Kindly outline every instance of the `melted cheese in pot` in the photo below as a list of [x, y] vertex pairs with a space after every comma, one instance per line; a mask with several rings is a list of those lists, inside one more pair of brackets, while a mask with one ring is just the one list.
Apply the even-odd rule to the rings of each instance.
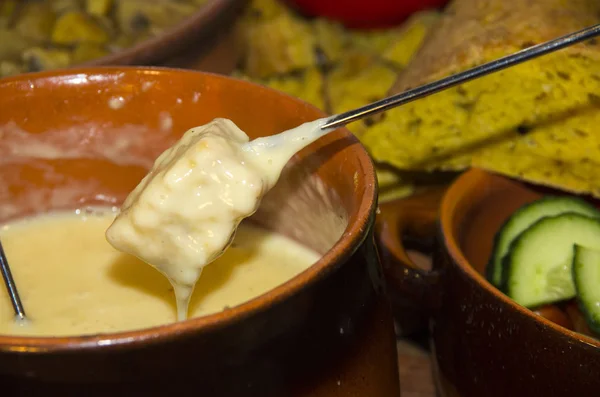
[[[133, 256], [116, 250], [104, 238], [105, 231], [116, 215], [107, 209], [95, 213], [57, 212], [21, 220], [0, 227], [0, 236], [30, 322], [24, 325], [16, 323], [9, 299], [4, 288], [0, 288], [0, 334], [40, 335], [51, 336], [92, 334], [133, 330], [170, 323], [177, 318], [172, 286], [162, 274]], [[243, 303], [268, 291], [297, 275], [318, 260], [319, 255], [297, 243], [280, 235], [242, 223], [230, 248], [204, 271], [189, 305], [189, 316], [195, 317], [211, 314]]]
[[232, 240], [239, 222], [256, 211], [262, 198], [276, 183], [285, 165], [294, 154], [328, 132], [319, 128], [325, 123], [324, 119], [306, 123], [294, 129], [272, 136], [250, 141], [247, 135], [229, 119], [216, 119], [210, 123], [188, 130], [179, 141], [160, 155], [149, 173], [127, 198], [114, 222], [106, 232], [107, 239], [115, 248], [133, 255], [152, 265], [162, 272], [173, 285], [177, 299], [178, 317], [181, 321], [187, 317], [189, 299], [205, 266], [221, 256]]

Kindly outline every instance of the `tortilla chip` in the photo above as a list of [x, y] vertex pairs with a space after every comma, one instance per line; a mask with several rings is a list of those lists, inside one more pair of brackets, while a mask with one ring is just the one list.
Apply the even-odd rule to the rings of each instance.
[[373, 54], [388, 62], [398, 70], [406, 66], [420, 47], [429, 29], [439, 18], [441, 14], [436, 10], [426, 10], [414, 14], [410, 17], [404, 23], [397, 27], [386, 29], [364, 30], [348, 31], [349, 38], [352, 48], [365, 54]]
[[[600, 93], [600, 47], [596, 41], [590, 41], [485, 77], [389, 111], [381, 121], [367, 130], [361, 137], [375, 159], [405, 170], [461, 170], [473, 165], [500, 172], [567, 188], [593, 192], [592, 186], [577, 182], [566, 171], [546, 164], [570, 164], [578, 157], [600, 158], [586, 155], [581, 149], [595, 144], [597, 133], [590, 129], [585, 114], [595, 114]], [[500, 0], [456, 0], [449, 8], [407, 69], [399, 77], [394, 87], [395, 92], [419, 85], [500, 57], [536, 43], [597, 23], [600, 15], [600, 3], [592, 0], [565, 1], [557, 0], [518, 0], [507, 2]], [[552, 134], [559, 137], [569, 133], [569, 145], [555, 143], [548, 137]], [[568, 120], [570, 131], [555, 127]], [[549, 170], [530, 170], [533, 165], [548, 166]], [[530, 139], [536, 139], [539, 146], [526, 146]], [[576, 130], [585, 132], [579, 135], [571, 134]], [[548, 162], [540, 163], [539, 158], [547, 158]], [[511, 152], [510, 146], [520, 148]]]
[[400, 184], [384, 188], [380, 188], [379, 191], [378, 202], [383, 203], [401, 199], [412, 195], [416, 191], [416, 187], [412, 184]]
[[[384, 64], [374, 56], [357, 51], [349, 51], [344, 55], [339, 63], [327, 74], [327, 89], [329, 108], [332, 113], [337, 114], [366, 105], [383, 97], [396, 78], [396, 72]], [[355, 122], [346, 126], [359, 137], [366, 126], [363, 122]]]
[[429, 10], [415, 13], [401, 26], [394, 39], [382, 52], [382, 57], [399, 68], [403, 68], [407, 66], [413, 58], [416, 53], [422, 45], [425, 38], [430, 29], [439, 19], [441, 15], [438, 11]]
[[342, 57], [346, 49], [347, 43], [347, 35], [342, 25], [325, 19], [315, 19], [312, 24], [313, 29], [316, 40], [317, 50], [326, 58], [324, 59], [318, 60], [321, 66], [339, 61]]
[[379, 202], [386, 202], [405, 197], [411, 195], [415, 189], [414, 183], [409, 178], [403, 178], [399, 172], [384, 165], [376, 165], [376, 173], [378, 181], [379, 191]]
[[316, 64], [315, 45], [316, 41], [310, 25], [304, 21], [288, 13], [284, 13], [270, 20], [254, 25], [249, 25], [245, 33], [246, 38], [245, 42], [246, 54], [244, 61], [244, 71], [250, 76], [256, 78], [263, 78], [309, 67]]
[[264, 21], [271, 20], [283, 14], [289, 14], [290, 12], [289, 8], [285, 6], [283, 2], [275, 0], [252, 0], [247, 6], [244, 12], [243, 19], [255, 24]]
[[580, 110], [562, 119], [552, 121], [539, 127], [534, 127], [513, 140], [494, 144], [473, 156], [473, 166], [482, 168], [509, 176], [552, 187], [565, 189], [573, 192], [590, 194], [596, 197], [600, 197], [600, 142], [600, 135], [597, 130], [600, 125], [600, 105], [595, 104]]
[[254, 0], [244, 14], [238, 29], [238, 35], [240, 39], [242, 48], [242, 68], [246, 74], [254, 78], [267, 78], [276, 75], [281, 75], [315, 66], [321, 66], [336, 61], [343, 54], [347, 39], [344, 28], [339, 24], [325, 19], [308, 20], [298, 15], [288, 7], [282, 6], [278, 0]]
[[325, 107], [323, 91], [324, 77], [321, 71], [315, 67], [311, 67], [299, 73], [282, 77], [276, 77], [261, 81], [262, 84], [281, 91], [301, 99], [321, 109]]

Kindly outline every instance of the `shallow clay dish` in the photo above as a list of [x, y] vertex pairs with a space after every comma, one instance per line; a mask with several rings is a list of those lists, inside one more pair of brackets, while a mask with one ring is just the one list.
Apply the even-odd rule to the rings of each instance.
[[[194, 392], [203, 396], [350, 396], [397, 397], [399, 393], [397, 357], [393, 324], [373, 237], [377, 190], [373, 163], [354, 135], [342, 129], [322, 138], [294, 157], [276, 188], [271, 191], [253, 220], [299, 241], [324, 255], [316, 264], [279, 287], [244, 304], [216, 314], [155, 328], [116, 334], [58, 338], [35, 338], [0, 336], [0, 384], [2, 395], [121, 396], [161, 396]], [[273, 134], [323, 116], [316, 108], [279, 92], [247, 82], [216, 75], [164, 68], [82, 68], [78, 69], [17, 76], [0, 81], [0, 222], [37, 212], [95, 204], [119, 204], [144, 175], [156, 156], [189, 128], [209, 122], [216, 117], [229, 117], [253, 138]], [[116, 108], [114, 98], [122, 98]]]
[[234, 70], [239, 57], [234, 35], [234, 23], [248, 0], [212, 0], [199, 8], [197, 12], [156, 36], [133, 46], [86, 63], [81, 66], [112, 65], [156, 65], [194, 69], [223, 74], [228, 74]]
[[[600, 386], [600, 343], [596, 340], [571, 331], [545, 319], [518, 305], [487, 282], [482, 274], [492, 248], [494, 235], [506, 219], [520, 206], [540, 197], [539, 193], [518, 182], [479, 170], [470, 170], [459, 177], [445, 192], [441, 189], [428, 192], [383, 207], [379, 225], [379, 236], [385, 251], [384, 266], [390, 282], [402, 289], [405, 300], [420, 304], [428, 316], [435, 373], [441, 396], [456, 397], [512, 397], [549, 396], [562, 397], [599, 395]], [[437, 235], [431, 272], [416, 268], [407, 257], [402, 244], [402, 236], [407, 233], [420, 236]]]

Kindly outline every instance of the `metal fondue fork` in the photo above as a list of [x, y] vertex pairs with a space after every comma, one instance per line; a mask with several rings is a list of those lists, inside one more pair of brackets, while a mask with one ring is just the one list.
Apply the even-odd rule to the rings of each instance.
[[25, 311], [19, 296], [16, 285], [12, 276], [8, 262], [3, 247], [0, 241], [0, 271], [2, 274], [8, 294], [10, 298], [17, 320], [25, 320], [26, 318]]
[[466, 82], [510, 67], [583, 41], [600, 35], [600, 23], [573, 33], [568, 34], [552, 40], [532, 46], [512, 54], [464, 71], [418, 87], [383, 99], [353, 110], [336, 115], [330, 116], [325, 124], [321, 126], [322, 130], [334, 129], [364, 118], [433, 94]]

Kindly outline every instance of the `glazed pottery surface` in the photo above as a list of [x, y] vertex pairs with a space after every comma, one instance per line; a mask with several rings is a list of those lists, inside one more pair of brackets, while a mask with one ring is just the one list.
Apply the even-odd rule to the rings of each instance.
[[[395, 208], [385, 210], [379, 228], [381, 240], [384, 247], [384, 266], [391, 282], [396, 285], [407, 301], [419, 304], [428, 315], [434, 371], [441, 397], [516, 397], [542, 396], [568, 397], [600, 394], [600, 342], [561, 327], [518, 305], [487, 282], [483, 274], [492, 248], [494, 236], [506, 219], [521, 206], [541, 196], [537, 191], [519, 182], [476, 169], [464, 173], [445, 192], [440, 189], [424, 193], [394, 204]], [[401, 243], [402, 232], [420, 236], [437, 234], [431, 272], [415, 268], [406, 256]]]
[[[352, 396], [395, 397], [399, 395], [398, 371], [394, 331], [373, 235], [376, 205], [376, 181], [372, 163], [358, 140], [345, 130], [339, 130], [314, 143], [293, 158], [276, 188], [268, 194], [252, 221], [289, 236], [323, 254], [322, 259], [306, 271], [267, 294], [217, 314], [150, 329], [124, 333], [67, 338], [31, 338], [0, 336], [0, 383], [3, 395], [121, 396], [160, 395], [196, 390], [204, 396]], [[91, 68], [17, 76], [0, 81], [0, 222], [52, 209], [81, 207], [87, 205], [118, 205], [143, 176], [156, 156], [186, 130], [218, 117], [230, 118], [251, 137], [270, 135], [323, 116], [316, 108], [273, 90], [226, 77], [195, 72], [154, 68]]]

